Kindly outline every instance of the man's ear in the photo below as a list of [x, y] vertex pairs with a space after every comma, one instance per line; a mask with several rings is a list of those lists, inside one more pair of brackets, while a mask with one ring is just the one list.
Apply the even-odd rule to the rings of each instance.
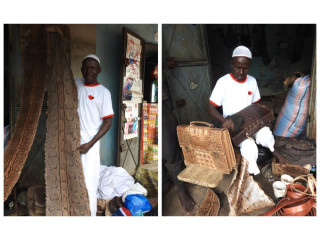
[[102, 69], [103, 68], [99, 66], [98, 73], [99, 75], [101, 73]]

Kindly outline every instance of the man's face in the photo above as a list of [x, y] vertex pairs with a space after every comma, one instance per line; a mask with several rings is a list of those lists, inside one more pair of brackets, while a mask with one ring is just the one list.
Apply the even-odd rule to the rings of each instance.
[[251, 59], [250, 59], [246, 57], [235, 57], [231, 59], [232, 75], [239, 81], [243, 81], [246, 77], [249, 71], [251, 64]]
[[96, 60], [92, 58], [88, 58], [83, 61], [81, 70], [84, 80], [85, 78], [85, 83], [89, 84], [93, 84], [97, 82], [97, 77], [100, 72], [101, 72], [101, 68]]

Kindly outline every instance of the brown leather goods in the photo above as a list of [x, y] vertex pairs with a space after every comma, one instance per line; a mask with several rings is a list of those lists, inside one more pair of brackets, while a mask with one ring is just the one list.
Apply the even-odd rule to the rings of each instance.
[[[270, 215], [279, 216], [316, 216], [316, 181], [312, 174], [308, 175], [300, 176], [294, 179], [292, 183], [287, 185], [287, 190], [286, 197], [282, 198], [279, 202], [276, 207], [269, 211], [259, 216], [272, 216]], [[305, 182], [306, 187], [300, 183], [294, 183], [300, 181]]]
[[276, 157], [273, 157], [272, 162], [272, 172], [274, 176], [280, 176], [283, 174], [287, 174], [293, 177], [297, 177], [301, 175], [305, 175], [309, 173], [310, 171], [310, 170], [304, 167], [299, 165], [289, 164], [284, 164], [280, 163]]
[[274, 154], [277, 160], [281, 163], [286, 162], [283, 164], [300, 165], [302, 166], [307, 164], [316, 165], [316, 147], [314, 143], [309, 140], [305, 140], [301, 139], [293, 138], [280, 137], [276, 136], [275, 139], [275, 154]]
[[46, 215], [55, 216], [79, 216], [90, 215], [89, 200], [84, 178], [80, 154], [77, 149], [80, 145], [80, 129], [79, 116], [77, 111], [78, 101], [78, 96], [77, 89], [70, 66], [70, 34], [67, 26], [59, 25], [48, 28], [48, 63], [49, 67], [47, 86], [48, 94], [47, 127], [45, 149], [45, 171], [46, 193]]
[[273, 112], [265, 107], [259, 104], [252, 104], [235, 114], [241, 116], [243, 119], [243, 123], [239, 131], [232, 133], [231, 132], [231, 137], [234, 144], [237, 146], [244, 140], [250, 137], [259, 130], [275, 119], [274, 116]]
[[220, 207], [220, 203], [219, 199], [215, 193], [210, 189], [207, 189], [207, 192], [199, 208], [197, 209], [196, 216], [217, 216], [219, 212]]
[[[262, 213], [271, 208], [275, 205], [273, 201], [263, 190], [260, 186], [248, 172], [247, 169], [248, 165], [248, 161], [241, 157], [241, 163], [238, 169], [238, 173], [227, 192], [227, 196], [230, 210], [229, 216], [240, 216], [247, 215], [256, 216]], [[236, 156], [238, 153], [236, 150]]]
[[21, 102], [21, 109], [17, 120], [15, 124], [13, 135], [6, 148], [4, 154], [4, 201], [7, 199], [18, 179], [25, 163], [34, 140], [37, 128], [43, 102], [45, 85], [46, 83], [46, 51], [42, 49], [46, 49], [46, 33], [44, 25], [30, 25], [22, 24], [20, 28], [20, 33], [21, 53], [23, 73], [22, 93]]
[[[80, 144], [80, 127], [77, 109], [78, 104], [77, 91], [70, 65], [70, 34], [67, 26], [57, 25], [31, 24], [33, 25], [20, 25], [20, 37], [23, 72], [23, 80], [21, 110], [15, 126], [13, 135], [5, 151], [4, 158], [4, 199], [5, 201], [18, 180], [35, 137], [44, 97], [45, 87], [48, 92], [48, 107], [46, 127], [47, 127], [45, 149], [46, 215], [90, 215], [89, 201], [84, 179], [80, 155], [77, 149]], [[35, 198], [36, 203], [40, 203], [39, 198]]]
[[[236, 162], [235, 156], [230, 137], [227, 129], [222, 129], [214, 128], [212, 124], [204, 122], [191, 122], [190, 125], [181, 125], [177, 127], [177, 132], [179, 143], [184, 155], [184, 161], [187, 167], [195, 165], [198, 166], [211, 169], [218, 171], [222, 173], [230, 173], [235, 166]], [[195, 124], [203, 124], [207, 126], [199, 126]]]

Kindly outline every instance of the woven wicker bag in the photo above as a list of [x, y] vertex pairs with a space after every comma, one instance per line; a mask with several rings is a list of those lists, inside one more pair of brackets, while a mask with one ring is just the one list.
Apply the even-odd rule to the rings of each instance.
[[[217, 170], [222, 173], [230, 173], [236, 164], [235, 156], [230, 137], [229, 133], [227, 129], [214, 128], [212, 124], [205, 122], [194, 121], [189, 124], [191, 125], [181, 125], [177, 127], [177, 132], [180, 146], [182, 149], [184, 155], [184, 159], [186, 166], [195, 165]], [[207, 126], [199, 126], [195, 124], [203, 124]]]

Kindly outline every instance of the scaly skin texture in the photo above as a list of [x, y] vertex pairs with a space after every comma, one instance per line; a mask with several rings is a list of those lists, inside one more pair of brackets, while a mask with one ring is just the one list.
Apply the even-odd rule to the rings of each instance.
[[34, 140], [41, 111], [46, 84], [48, 82], [47, 88], [48, 94], [48, 113], [45, 152], [46, 208], [46, 215], [90, 215], [88, 195], [85, 185], [79, 150], [75, 150], [80, 146], [80, 128], [77, 110], [78, 101], [77, 90], [70, 67], [70, 35], [66, 26], [38, 25], [21, 25], [20, 30], [21, 51], [23, 70], [23, 80], [21, 110], [15, 126], [15, 131], [4, 153], [4, 200], [6, 200], [18, 180]]
[[90, 215], [89, 201], [84, 179], [82, 165], [80, 159], [80, 154], [77, 149], [80, 145], [80, 126], [78, 112], [77, 113], [78, 99], [77, 88], [74, 81], [72, 72], [70, 68], [70, 59], [67, 52], [69, 40], [69, 33], [61, 26], [57, 27], [62, 31], [52, 31], [49, 35], [48, 40], [49, 52], [49, 64], [50, 68], [47, 88], [48, 92], [48, 107], [47, 132], [45, 148], [45, 156], [46, 204], [46, 215], [57, 216], [81, 216]]
[[43, 102], [46, 79], [46, 66], [47, 52], [42, 49], [46, 49], [47, 37], [45, 27], [44, 25], [21, 25], [20, 30], [20, 35], [21, 51], [23, 71], [23, 79], [21, 109], [17, 120], [15, 126], [13, 135], [4, 153], [4, 200], [6, 200], [18, 180], [34, 140], [37, 128]]

